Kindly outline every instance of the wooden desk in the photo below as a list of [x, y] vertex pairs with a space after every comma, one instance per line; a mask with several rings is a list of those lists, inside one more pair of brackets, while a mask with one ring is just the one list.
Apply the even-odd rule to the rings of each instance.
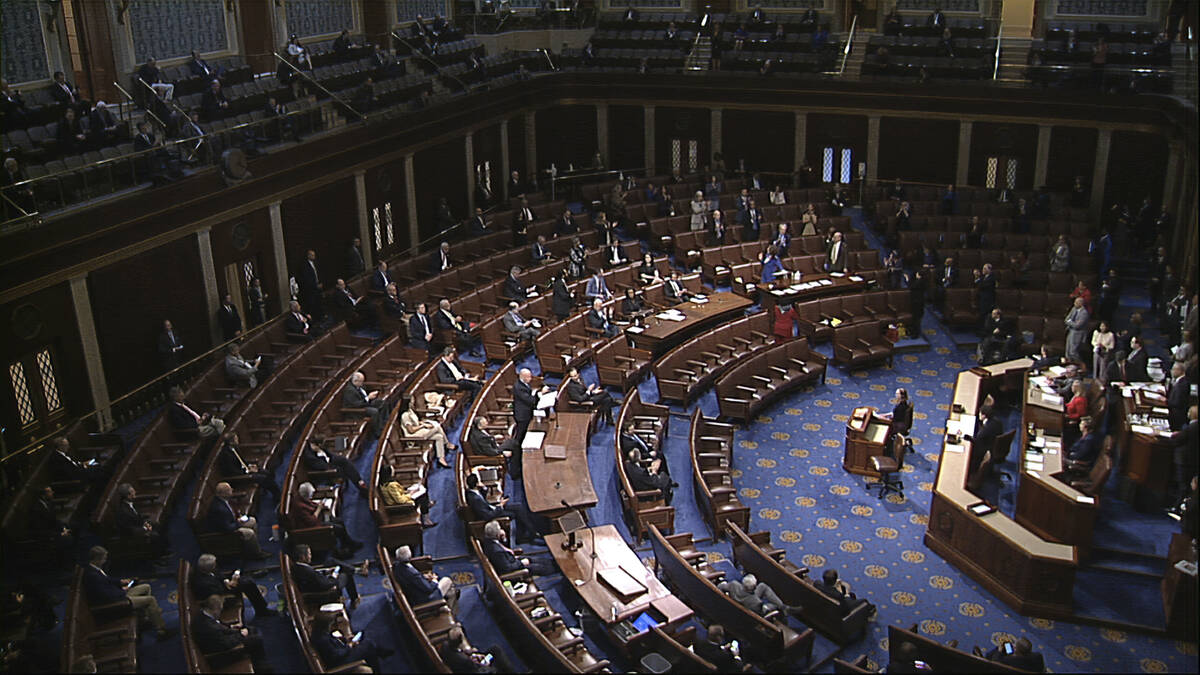
[[[733, 282], [731, 286], [734, 292], [757, 301], [764, 310], [769, 311], [777, 304], [791, 304], [828, 296], [860, 292], [867, 288], [869, 281], [855, 275], [833, 276], [829, 274], [803, 274], [801, 285], [828, 280], [831, 284], [800, 288], [790, 283], [786, 286], [778, 285], [773, 289], [763, 288], [758, 279], [743, 279], [742, 283]], [[753, 284], [753, 288], [748, 288], [748, 284]]]
[[[530, 425], [529, 432], [538, 431], [546, 434], [541, 447], [522, 452], [522, 469], [527, 505], [532, 512], [553, 518], [573, 508], [589, 508], [596, 505], [598, 500], [588, 468], [587, 453], [591, 414], [558, 412], [556, 421], [543, 420]], [[546, 458], [545, 451], [546, 446], [562, 446], [565, 450], [565, 459]], [[570, 506], [564, 507], [563, 500]]]
[[[871, 457], [886, 455], [886, 439], [890, 436], [891, 420], [877, 416], [875, 407], [856, 408], [846, 425], [846, 430], [843, 468], [850, 473], [875, 477], [879, 475], [872, 466]], [[859, 417], [859, 411], [865, 411], [863, 416]]]
[[[1063, 618], [1071, 616], [1074, 575], [1077, 564], [1076, 552], [1073, 546], [1047, 541], [997, 510], [978, 517], [969, 508], [983, 501], [966, 489], [972, 448], [970, 442], [953, 443], [945, 441], [932, 497], [929, 523], [924, 541], [927, 546], [976, 580], [1021, 613]], [[959, 372], [952, 400], [953, 404], [948, 426], [973, 424], [973, 417], [987, 392], [1018, 371], [1027, 370], [1032, 362], [1027, 358]]]
[[[1171, 439], [1158, 433], [1146, 433], [1133, 430], [1135, 423], [1153, 428], [1166, 428], [1166, 413], [1155, 412], [1154, 407], [1165, 407], [1165, 401], [1158, 402], [1138, 391], [1126, 390], [1122, 397], [1122, 408], [1117, 411], [1119, 421], [1114, 430], [1118, 444], [1123, 448], [1121, 474], [1148, 491], [1160, 502], [1165, 502], [1169, 483], [1172, 479], [1174, 467], [1174, 444]], [[1131, 420], [1131, 416], [1145, 416], [1146, 419]], [[1150, 425], [1140, 424], [1149, 421]]]
[[1197, 561], [1192, 551], [1190, 537], [1182, 533], [1174, 533], [1170, 544], [1167, 562], [1167, 567], [1161, 586], [1161, 590], [1168, 633], [1181, 640], [1194, 641], [1197, 633], [1198, 593], [1196, 577], [1182, 573], [1174, 567], [1175, 563], [1181, 560]]
[[[1015, 516], [1017, 522], [1046, 540], [1076, 546], [1080, 559], [1088, 557], [1092, 545], [1094, 528], [1099, 512], [1099, 507], [1095, 499], [1079, 491], [1062, 480], [1064, 454], [1067, 450], [1061, 447], [1061, 437], [1044, 434], [1038, 434], [1049, 443], [1060, 442], [1060, 447], [1046, 447], [1040, 455], [1032, 452], [1028, 434], [1022, 434], [1019, 483]], [[1030, 457], [1040, 461], [1031, 462]]]
[[637, 333], [626, 329], [626, 333], [636, 347], [648, 350], [657, 356], [682, 341], [687, 337], [707, 327], [720, 323], [743, 313], [754, 304], [752, 300], [729, 292], [714, 292], [707, 294], [707, 303], [684, 302], [673, 307], [687, 316], [683, 321], [674, 321], [656, 318], [653, 314], [648, 317], [642, 331]]
[[[632, 620], [645, 611], [651, 611], [664, 629], [677, 626], [693, 617], [693, 611], [670, 592], [651, 570], [646, 568], [614, 525], [601, 525], [596, 527], [578, 530], [576, 534], [580, 547], [573, 552], [562, 549], [568, 535], [561, 533], [545, 535], [546, 543], [556, 563], [572, 586], [601, 622], [610, 630], [627, 619]], [[630, 592], [622, 594], [608, 580], [630, 587]], [[620, 646], [633, 641], [636, 637], [624, 640], [614, 636]], [[590, 558], [593, 550], [598, 554], [595, 559]]]

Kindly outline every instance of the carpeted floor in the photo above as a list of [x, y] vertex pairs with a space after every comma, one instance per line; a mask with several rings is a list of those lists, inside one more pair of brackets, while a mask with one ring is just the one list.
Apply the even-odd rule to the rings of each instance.
[[[879, 606], [879, 616], [864, 639], [842, 649], [818, 636], [814, 656], [830, 672], [829, 655], [850, 660], [865, 653], [873, 667], [886, 665], [886, 626], [919, 624], [923, 633], [942, 641], [957, 639], [961, 648], [985, 647], [1012, 636], [1028, 636], [1053, 671], [1128, 672], [1197, 672], [1197, 643], [1017, 615], [962, 573], [926, 549], [922, 543], [949, 396], [956, 373], [974, 363], [973, 352], [959, 347], [933, 314], [927, 312], [922, 332], [929, 347], [896, 357], [894, 367], [849, 373], [831, 366], [826, 383], [793, 393], [736, 434], [734, 475], [740, 498], [752, 508], [751, 530], [767, 530], [790, 559], [814, 571], [832, 566], [862, 596]], [[845, 420], [852, 408], [864, 404], [890, 410], [889, 398], [897, 386], [907, 387], [915, 403], [914, 452], [904, 470], [905, 496], [881, 500], [864, 489], [864, 479], [841, 470]], [[438, 573], [450, 576], [462, 590], [459, 617], [472, 644], [500, 649], [518, 666], [526, 665], [493, 618], [482, 597], [478, 566], [467, 552], [460, 523], [454, 513], [453, 472], [434, 469], [429, 482], [438, 526], [425, 532], [425, 552], [436, 559]], [[1155, 574], [1163, 572], [1153, 559], [1115, 554], [1099, 558], [1077, 575], [1076, 606], [1082, 614], [1161, 626], [1163, 621]], [[353, 624], [380, 643], [398, 648], [384, 663], [387, 672], [415, 672], [419, 665], [410, 636], [390, 610], [390, 594], [375, 563], [368, 577], [355, 577], [364, 602], [352, 615]], [[1097, 536], [1113, 548], [1163, 555], [1174, 523], [1162, 515], [1137, 513], [1116, 498], [1114, 478], [1105, 495]], [[686, 419], [673, 415], [665, 453], [680, 488], [675, 492], [676, 532], [692, 532], [714, 561], [735, 577], [727, 542], [714, 543], [695, 503], [689, 472]], [[589, 443], [589, 469], [600, 500], [588, 515], [592, 524], [613, 523], [629, 538], [617, 493], [612, 428], [602, 426]], [[266, 637], [271, 664], [281, 672], [306, 670], [289, 617], [252, 620]], [[373, 559], [377, 531], [364, 501], [350, 496], [342, 514], [352, 536], [366, 544], [354, 560]], [[180, 673], [184, 664], [177, 638], [160, 644], [147, 637], [141, 646], [142, 670]], [[550, 603], [573, 625], [581, 602], [557, 574], [539, 581]], [[171, 626], [177, 626], [174, 570], [164, 568], [151, 583]], [[177, 555], [194, 559], [198, 552], [178, 506], [169, 528]], [[278, 573], [269, 563], [257, 580], [274, 606], [279, 606]], [[601, 636], [587, 634], [588, 647], [612, 661], [615, 669], [629, 668]], [[1014, 484], [990, 486], [1002, 507], [1011, 508]], [[261, 532], [269, 531], [276, 505], [268, 500], [258, 514]], [[710, 416], [717, 414], [715, 397], [710, 391], [693, 403]], [[371, 442], [356, 462], [365, 473], [377, 446]], [[658, 400], [653, 380], [638, 386], [644, 401]], [[523, 491], [519, 484], [507, 486], [516, 501], [524, 502]], [[597, 379], [593, 366], [583, 370], [588, 382]], [[638, 554], [650, 561], [649, 547], [642, 546]], [[1016, 424], [1010, 412], [1005, 423]]]

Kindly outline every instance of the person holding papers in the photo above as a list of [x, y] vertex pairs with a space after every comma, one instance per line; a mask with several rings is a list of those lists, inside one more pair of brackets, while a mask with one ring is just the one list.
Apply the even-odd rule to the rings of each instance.
[[616, 326], [611, 323], [610, 318], [606, 310], [603, 306], [603, 301], [599, 298], [595, 298], [592, 303], [592, 308], [587, 314], [587, 319], [588, 325], [592, 328], [603, 332], [605, 337], [615, 337], [618, 333]]
[[775, 244], [771, 244], [767, 248], [762, 260], [761, 277], [761, 284], [766, 285], [773, 284], [777, 279], [786, 281], [787, 276], [787, 272], [783, 267], [778, 254], [778, 248]]

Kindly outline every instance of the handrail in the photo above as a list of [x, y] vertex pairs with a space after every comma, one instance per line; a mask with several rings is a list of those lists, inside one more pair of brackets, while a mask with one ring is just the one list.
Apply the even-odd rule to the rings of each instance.
[[853, 17], [850, 31], [844, 48], [843, 49], [843, 55], [837, 76], [842, 76], [844, 73], [847, 60], [851, 51], [856, 31], [857, 17], [857, 13]]
[[358, 111], [348, 104], [345, 100], [322, 85], [311, 75], [300, 69], [276, 52], [272, 52], [276, 59], [285, 64], [303, 78], [314, 85], [363, 121], [367, 119], [366, 115]]
[[436, 74], [447, 76], [456, 82], [462, 90], [466, 91], [469, 89], [465, 83], [455, 75], [442, 72], [441, 65], [415, 47], [409, 42], [395, 31], [391, 31], [390, 35], [396, 40], [408, 47], [410, 53], [418, 56], [433, 66]]
[[[140, 77], [135, 79], [144, 86], [155, 98], [164, 102], [172, 108], [178, 113], [184, 116], [185, 119], [190, 119], [190, 113], [179, 105], [174, 99], [167, 99], [159, 96], [152, 86]], [[149, 108], [143, 108], [148, 112]]]
[[993, 81], [998, 80], [998, 71], [1000, 63], [1002, 32], [1002, 24], [997, 27], [996, 46], [994, 60]]
[[[133, 103], [137, 108], [135, 98], [118, 83], [114, 80], [113, 84], [126, 98], [128, 102]], [[152, 118], [165, 130], [167, 127], [166, 123], [150, 110], [144, 107], [143, 112]]]

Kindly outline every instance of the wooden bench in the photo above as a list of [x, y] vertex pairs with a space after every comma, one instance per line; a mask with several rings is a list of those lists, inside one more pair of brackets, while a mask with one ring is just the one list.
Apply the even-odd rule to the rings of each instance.
[[333, 667], [327, 667], [311, 643], [313, 618], [322, 603], [339, 600], [330, 594], [305, 595], [299, 591], [292, 576], [291, 567], [292, 562], [288, 553], [280, 553], [280, 566], [285, 603], [303, 654], [312, 673], [343, 673], [352, 672], [366, 667], [366, 662], [359, 660]]
[[710, 622], [721, 623], [730, 635], [752, 646], [757, 654], [771, 654], [767, 668], [777, 667], [792, 670], [799, 661], [811, 658], [815, 634], [811, 628], [798, 632], [785, 624], [775, 623], [751, 611], [721, 591], [714, 580], [721, 577], [717, 575], [706, 576], [692, 561], [704, 558], [698, 551], [690, 561], [680, 550], [692, 547], [691, 534], [681, 534], [668, 538], [652, 525], [650, 529], [650, 539], [655, 558], [655, 566], [676, 594]]
[[886, 361], [890, 368], [892, 364], [893, 344], [887, 338], [878, 322], [868, 322], [837, 327], [834, 332], [833, 342], [835, 363], [847, 369], [857, 369], [867, 365]]
[[674, 531], [675, 508], [667, 504], [663, 490], [635, 490], [629, 480], [626, 470], [627, 458], [621, 448], [620, 438], [627, 424], [633, 424], [637, 435], [651, 448], [656, 448], [660, 456], [665, 455], [665, 439], [669, 432], [669, 408], [664, 405], [642, 403], [639, 391], [635, 388], [626, 397], [616, 418], [614, 443], [620, 496], [623, 503], [626, 519], [634, 533], [638, 544], [647, 535], [649, 526], [653, 524], [666, 531]]
[[60, 665], [62, 672], [74, 672], [76, 663], [81, 657], [90, 656], [95, 663], [99, 672], [136, 672], [138, 668], [137, 644], [139, 639], [137, 615], [133, 611], [131, 600], [125, 599], [106, 605], [93, 607], [89, 605], [83, 586], [83, 568], [77, 566], [73, 572], [67, 595], [63, 627]]
[[[193, 621], [205, 598], [195, 598], [192, 594], [191, 583], [192, 565], [187, 559], [181, 559], [178, 570], [177, 585], [178, 608], [180, 627], [180, 636], [189, 673], [250, 673], [254, 672], [250, 656], [240, 646], [230, 650], [216, 653], [205, 654], [195, 642], [193, 631]], [[220, 618], [221, 623], [240, 628], [244, 626], [243, 603], [241, 595], [228, 595], [224, 604]]]
[[916, 658], [928, 664], [933, 672], [984, 673], [1013, 673], [1026, 672], [1000, 663], [976, 656], [974, 654], [944, 645], [925, 636], [891, 624], [888, 628], [888, 648], [890, 660], [898, 660], [901, 645], [907, 642], [916, 646]]
[[[411, 604], [394, 576], [392, 550], [381, 543], [377, 547], [377, 552], [382, 571], [391, 588], [391, 596], [393, 605], [404, 620], [410, 633], [419, 645], [424, 666], [435, 672], [442, 673], [453, 672], [441, 657], [440, 650], [450, 629], [456, 627], [463, 628], [442, 598], [437, 600], [417, 605]], [[425, 556], [413, 558], [410, 563], [423, 573], [432, 570], [433, 562], [431, 558]]]
[[695, 497], [703, 515], [711, 528], [716, 540], [725, 535], [726, 523], [735, 522], [745, 528], [749, 525], [750, 509], [737, 498], [737, 490], [732, 481], [733, 446], [734, 426], [706, 419], [698, 406], [692, 413], [689, 441]]
[[810, 350], [806, 338], [799, 338], [778, 343], [743, 360], [716, 381], [715, 388], [721, 417], [748, 423], [763, 409], [790, 390], [808, 383], [824, 382], [826, 370], [826, 357], [818, 352]]
[[660, 399], [687, 404], [702, 390], [707, 388], [729, 368], [743, 359], [771, 346], [776, 341], [772, 331], [772, 318], [765, 312], [759, 312], [716, 327], [712, 330], [692, 338], [672, 349], [653, 364]]

